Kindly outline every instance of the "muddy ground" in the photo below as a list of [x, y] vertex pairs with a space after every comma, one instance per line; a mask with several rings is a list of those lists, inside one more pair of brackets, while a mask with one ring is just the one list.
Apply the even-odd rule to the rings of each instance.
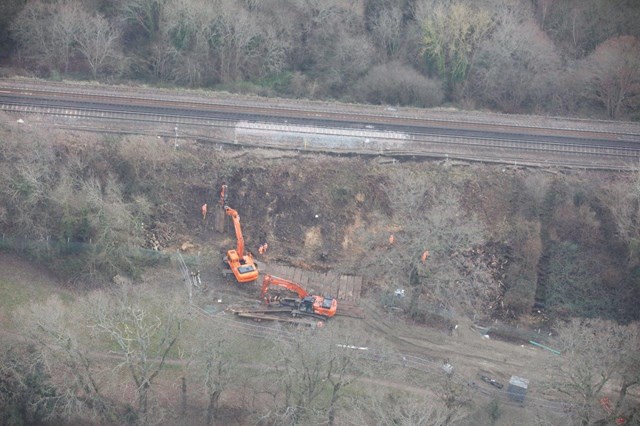
[[[555, 404], [555, 395], [548, 395], [543, 382], [550, 378], [543, 373], [543, 364], [551, 360], [553, 355], [539, 349], [483, 337], [468, 319], [461, 318], [456, 329], [452, 333], [426, 324], [418, 324], [394, 312], [381, 309], [376, 299], [364, 296], [359, 304], [366, 309], [366, 316], [360, 319], [336, 316], [325, 326], [349, 329], [363, 338], [355, 344], [373, 351], [384, 349], [397, 354], [397, 360], [388, 360], [380, 365], [379, 375], [364, 379], [365, 384], [421, 396], [434, 384], [421, 382], [418, 377], [442, 375], [441, 366], [446, 362], [454, 366], [456, 381], [468, 387], [468, 393], [478, 407], [488, 406], [495, 397], [501, 400], [501, 421], [495, 424], [511, 424], [522, 415], [533, 416], [542, 412], [548, 418], [563, 417], [560, 406]], [[224, 311], [231, 306], [255, 304], [259, 288], [257, 282], [241, 287], [218, 271], [208, 270], [203, 274], [203, 288], [193, 290], [194, 303], [213, 316], [227, 315], [227, 321], [235, 321]], [[52, 293], [72, 296], [68, 285], [44, 270], [33, 269], [30, 263], [14, 255], [0, 252], [0, 267], [6, 272], [3, 280], [19, 286], [32, 302], [42, 302]], [[177, 287], [184, 288], [183, 278], [175, 263], [148, 270], [138, 281], [150, 291], [160, 293], [169, 292]], [[511, 375], [531, 377], [530, 399], [524, 406], [509, 403], [504, 390], [498, 390], [480, 380], [480, 375], [489, 376], [506, 385]], [[175, 389], [176, 376], [169, 372], [158, 379], [157, 397], [170, 410], [179, 410], [180, 394]], [[244, 424], [239, 394], [227, 393], [223, 397], [220, 418], [229, 424]], [[21, 339], [20, 330], [14, 328], [10, 313], [3, 311], [2, 318], [4, 329], [1, 340], [8, 344], [15, 339]], [[236, 330], [240, 333], [255, 333], [254, 326], [275, 331], [279, 328], [273, 323], [257, 323], [244, 319]], [[190, 398], [191, 414], [196, 422], [201, 419], [199, 412], [207, 401], [200, 401], [197, 396]], [[136, 392], [129, 385], [114, 390], [114, 397], [119, 398], [129, 395], [132, 401]], [[119, 362], [119, 358], [103, 353], [94, 353], [93, 357], [104, 358], [104, 363]], [[170, 365], [179, 365], [179, 360], [169, 360]], [[188, 298], [186, 288], [183, 295]]]

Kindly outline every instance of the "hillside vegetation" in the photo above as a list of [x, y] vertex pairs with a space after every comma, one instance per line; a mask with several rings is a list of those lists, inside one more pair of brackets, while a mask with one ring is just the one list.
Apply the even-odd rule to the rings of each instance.
[[16, 67], [4, 74], [28, 72], [40, 76], [124, 80], [193, 87], [206, 87], [265, 95], [427, 107], [451, 104], [467, 109], [488, 109], [510, 113], [530, 113], [638, 120], [640, 97], [640, 3], [633, 0], [480, 0], [476, 1], [422, 0], [213, 0], [53, 0], [6, 0], [0, 7], [0, 51], [7, 52], [4, 63]]
[[[481, 424], [596, 424], [603, 419], [602, 397], [611, 398], [610, 418], [624, 417], [631, 424], [638, 415], [635, 392], [640, 381], [638, 310], [640, 300], [638, 242], [640, 173], [550, 170], [432, 161], [398, 161], [368, 157], [340, 157], [294, 152], [220, 148], [204, 143], [145, 136], [108, 136], [59, 130], [33, 114], [22, 122], [0, 115], [0, 270], [0, 423], [9, 425], [150, 424], [351, 424], [474, 425]], [[200, 315], [187, 298], [176, 267], [166, 261], [178, 249], [195, 258], [208, 289], [195, 291], [196, 305], [221, 310], [219, 301], [256, 300], [252, 290], [225, 283], [220, 275], [222, 253], [234, 245], [233, 234], [220, 234], [200, 215], [200, 205], [208, 203], [213, 214], [222, 182], [229, 184], [229, 204], [240, 212], [247, 248], [256, 252], [259, 244], [269, 242], [268, 260], [317, 271], [327, 270], [364, 276], [365, 319], [335, 317], [324, 327], [311, 330], [243, 323], [225, 315]], [[531, 402], [546, 407], [559, 397], [572, 411], [508, 407], [496, 398], [489, 403], [485, 394], [468, 382], [489, 371], [504, 381], [514, 372], [532, 378]], [[473, 322], [492, 326], [492, 336], [518, 340], [519, 345], [484, 339], [467, 326]], [[562, 352], [562, 356], [521, 346], [531, 335]], [[455, 375], [444, 375], [439, 363], [444, 356], [456, 366]], [[412, 356], [410, 369], [401, 353], [408, 347], [425, 352]], [[398, 288], [405, 290], [405, 298], [393, 296]], [[366, 344], [372, 351], [353, 350]]]
[[[585, 171], [547, 171], [499, 166], [459, 165], [448, 162], [397, 162], [382, 164], [376, 159], [216, 150], [207, 145], [188, 142], [175, 149], [172, 142], [148, 137], [95, 136], [31, 129], [4, 119], [0, 131], [3, 142], [0, 153], [0, 227], [5, 245], [21, 250], [83, 288], [108, 281], [118, 273], [135, 278], [154, 258], [137, 249], [174, 250], [186, 242], [196, 245], [212, 263], [208, 268], [218, 268], [219, 247], [214, 244], [212, 224], [204, 226], [199, 209], [203, 202], [215, 207], [219, 185], [226, 181], [230, 189], [229, 203], [241, 213], [247, 248], [253, 250], [268, 240], [272, 259], [317, 270], [329, 269], [364, 276], [381, 295], [400, 287], [412, 291], [411, 304], [402, 307], [413, 319], [424, 320], [433, 309], [445, 309], [460, 315], [515, 320], [529, 313], [535, 302], [544, 303], [553, 316], [583, 316], [628, 321], [638, 319], [639, 285], [638, 223], [640, 186], [638, 174]], [[425, 249], [431, 253], [426, 263], [419, 260]]]

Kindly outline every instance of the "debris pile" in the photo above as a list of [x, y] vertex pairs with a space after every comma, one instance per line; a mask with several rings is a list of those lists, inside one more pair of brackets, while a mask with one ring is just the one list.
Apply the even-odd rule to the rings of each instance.
[[469, 248], [458, 253], [453, 253], [462, 256], [462, 261], [463, 275], [475, 278], [481, 275], [485, 277], [482, 289], [482, 297], [485, 302], [484, 311], [489, 312], [495, 317], [510, 318], [515, 318], [515, 314], [507, 309], [504, 304], [504, 296], [507, 289], [507, 285], [504, 281], [506, 277], [506, 267], [509, 261], [510, 255], [510, 248], [505, 245], [497, 243], [490, 243], [483, 246]]

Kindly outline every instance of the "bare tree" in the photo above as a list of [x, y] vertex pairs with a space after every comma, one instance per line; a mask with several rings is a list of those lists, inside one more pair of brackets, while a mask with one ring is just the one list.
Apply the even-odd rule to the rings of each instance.
[[455, 424], [458, 420], [466, 415], [468, 407], [472, 406], [472, 399], [468, 388], [459, 378], [453, 374], [445, 374], [436, 379], [436, 384], [432, 389], [437, 398], [441, 400], [444, 405], [446, 416], [444, 420], [444, 424]]
[[38, 132], [28, 134], [21, 129], [11, 129], [11, 137], [7, 137], [0, 148], [0, 179], [1, 183], [0, 190], [6, 215], [9, 220], [7, 230], [31, 237], [40, 237], [47, 234], [50, 223], [46, 215], [41, 215], [41, 209], [48, 205], [46, 200], [52, 184], [55, 180], [53, 168], [55, 151], [46, 136]]
[[419, 395], [384, 391], [379, 389], [371, 389], [364, 398], [354, 399], [354, 405], [358, 410], [353, 421], [354, 425], [362, 426], [369, 425], [373, 423], [385, 426], [442, 426], [447, 425], [447, 411], [437, 399], [427, 392], [423, 395]]
[[[335, 425], [340, 401], [348, 390], [359, 381], [361, 377], [373, 369], [369, 364], [376, 362], [359, 354], [358, 345], [362, 343], [351, 333], [328, 327], [323, 329], [307, 330], [295, 335], [289, 335], [279, 341], [274, 350], [278, 360], [274, 371], [282, 398], [275, 399], [280, 403], [278, 413], [273, 417], [278, 419], [278, 423], [296, 424], [307, 422], [318, 422], [322, 421]], [[328, 394], [327, 402], [322, 396]]]
[[[375, 273], [376, 280], [380, 281], [381, 274], [393, 289], [400, 287], [411, 287], [415, 293], [408, 298], [410, 305], [406, 308], [415, 314], [423, 315], [419, 311], [425, 303], [448, 308], [458, 307], [470, 312], [481, 308], [485, 301], [484, 292], [487, 277], [480, 276], [480, 271], [467, 276], [464, 258], [459, 253], [484, 243], [486, 237], [483, 226], [474, 215], [465, 212], [448, 179], [449, 173], [445, 170], [439, 170], [435, 176], [416, 169], [401, 169], [383, 189], [388, 197], [393, 217], [388, 219], [389, 231], [364, 233], [360, 245], [370, 249], [360, 260], [364, 273]], [[431, 254], [423, 264], [421, 256], [427, 250]], [[393, 234], [393, 242], [388, 240]]]
[[584, 64], [588, 74], [585, 89], [589, 96], [604, 106], [608, 117], [614, 119], [619, 118], [622, 113], [628, 110], [633, 111], [640, 105], [640, 40], [631, 36], [623, 36], [610, 39], [598, 46], [593, 54], [586, 59]]
[[208, 84], [214, 81], [215, 73], [213, 68], [210, 42], [215, 38], [215, 28], [213, 24], [219, 13], [219, 8], [212, 8], [204, 1], [176, 1], [170, 3], [163, 9], [161, 34], [161, 38], [156, 47], [156, 51], [163, 54], [164, 59], [169, 65], [170, 69], [165, 72], [167, 76], [171, 75], [174, 81], [191, 86]]
[[239, 3], [222, 0], [218, 2], [218, 7], [212, 8], [209, 2], [187, 0], [168, 3], [163, 13], [162, 44], [166, 47], [164, 51], [166, 59], [173, 56], [172, 63], [174, 80], [194, 86], [196, 85], [235, 81], [250, 78], [260, 77], [266, 74], [280, 71], [285, 64], [287, 47], [286, 38], [280, 37], [274, 23], [264, 19], [259, 20], [259, 12], [255, 10], [247, 11]]
[[207, 426], [215, 424], [215, 419], [218, 413], [220, 398], [225, 390], [237, 379], [240, 371], [237, 353], [243, 350], [236, 336], [224, 328], [220, 328], [220, 324], [207, 319], [207, 323], [201, 323], [199, 329], [198, 336], [196, 337], [192, 359], [190, 366], [192, 382], [202, 384], [204, 393], [208, 401], [205, 420]]
[[[562, 353], [561, 357], [555, 358], [549, 365], [554, 371], [554, 379], [550, 384], [552, 388], [567, 396], [574, 402], [577, 417], [582, 425], [588, 425], [607, 417], [626, 416], [637, 414], [627, 403], [627, 393], [629, 389], [640, 385], [640, 377], [638, 377], [637, 354], [640, 349], [637, 323], [624, 326], [611, 322], [600, 320], [580, 320], [574, 319], [561, 328], [555, 345]], [[616, 411], [608, 413], [604, 410], [599, 401], [602, 396], [605, 386], [613, 384], [614, 380], [618, 380], [620, 384], [618, 395], [612, 408]]]
[[309, 84], [307, 96], [315, 97], [332, 96], [341, 96], [352, 81], [362, 77], [374, 59], [375, 48], [366, 33], [362, 17], [355, 9], [355, 3], [332, 0], [323, 1], [313, 0], [297, 0], [292, 3], [292, 16], [299, 24], [291, 29], [293, 43], [291, 56], [294, 69], [304, 71], [312, 71], [313, 82]]
[[546, 10], [545, 14], [544, 29], [564, 52], [575, 58], [581, 58], [589, 54], [600, 44], [607, 40], [621, 35], [640, 36], [637, 23], [640, 18], [640, 5], [635, 2], [629, 2], [617, 3], [604, 0], [582, 0], [548, 1], [538, 1], [543, 6], [541, 10]]
[[327, 408], [328, 425], [336, 424], [336, 413], [339, 407], [339, 402], [345, 398], [345, 394], [364, 376], [375, 370], [379, 360], [384, 360], [389, 356], [381, 346], [375, 355], [370, 357], [366, 354], [361, 354], [357, 351], [363, 351], [356, 346], [362, 343], [362, 339], [357, 339], [357, 332], [341, 330], [333, 327], [326, 338], [328, 344], [320, 349], [324, 358], [325, 367], [330, 397]]
[[474, 99], [480, 99], [489, 105], [493, 105], [505, 112], [521, 112], [528, 109], [545, 108], [553, 92], [554, 84], [553, 78], [560, 69], [560, 57], [547, 35], [538, 28], [537, 24], [528, 18], [522, 19], [519, 13], [506, 8], [496, 18], [497, 25], [490, 38], [481, 43], [476, 58], [476, 66], [470, 77], [469, 91]]
[[96, 333], [109, 339], [117, 349], [117, 353], [124, 358], [119, 367], [128, 371], [135, 385], [138, 398], [138, 408], [139, 421], [144, 425], [150, 420], [151, 410], [149, 401], [155, 379], [164, 370], [169, 352], [174, 348], [181, 332], [183, 319], [179, 308], [181, 303], [173, 304], [171, 300], [165, 300], [157, 315], [159, 306], [147, 304], [141, 294], [130, 288], [123, 286], [118, 293], [111, 296], [104, 294], [98, 294], [90, 301], [95, 318], [94, 329]]
[[70, 61], [74, 54], [75, 40], [80, 25], [83, 20], [83, 12], [77, 3], [72, 1], [62, 1], [58, 4], [52, 4], [35, 1], [29, 3], [17, 17], [13, 23], [12, 28], [13, 37], [17, 40], [21, 53], [25, 58], [39, 66], [63, 72], [67, 72]]
[[299, 423], [305, 418], [313, 418], [313, 405], [323, 390], [324, 373], [321, 362], [310, 349], [309, 340], [311, 332], [307, 332], [294, 337], [291, 341], [283, 339], [277, 347], [279, 359], [276, 368], [276, 374], [280, 377], [279, 386], [284, 394], [284, 399], [278, 415], [284, 422], [294, 425]]
[[64, 414], [60, 408], [60, 401], [56, 388], [52, 382], [50, 372], [47, 365], [43, 362], [41, 353], [34, 345], [25, 345], [7, 344], [0, 351], [0, 422], [7, 425], [14, 424], [41, 423], [54, 422]]
[[402, 10], [396, 6], [395, 7], [385, 8], [381, 10], [373, 19], [371, 26], [371, 33], [373, 38], [381, 51], [391, 58], [397, 57], [401, 49], [403, 41], [403, 15]]
[[544, 30], [547, 19], [553, 4], [557, 0], [533, 0], [534, 5], [538, 20], [540, 24], [541, 29]]
[[116, 7], [123, 20], [133, 25], [136, 30], [140, 29], [149, 41], [155, 39], [161, 28], [161, 19], [164, 7], [168, 0], [117, 0]]
[[148, 214], [149, 204], [142, 198], [136, 199], [130, 204], [123, 200], [122, 187], [112, 176], [103, 180], [93, 177], [73, 179], [67, 176], [61, 180], [52, 193], [51, 205], [63, 212], [72, 222], [82, 223], [84, 240], [90, 243], [83, 272], [94, 278], [106, 273], [111, 277], [119, 273], [132, 273], [134, 265], [128, 251], [134, 245], [140, 245], [140, 218]]
[[623, 176], [620, 180], [612, 183], [606, 189], [604, 203], [616, 207], [616, 209], [610, 209], [615, 218], [616, 226], [616, 230], [621, 239], [627, 243], [629, 249], [628, 264], [630, 268], [635, 267], [640, 261], [640, 253], [638, 249], [640, 248], [640, 167], [636, 167], [634, 171], [627, 176]]
[[619, 352], [616, 357], [619, 361], [616, 366], [616, 372], [620, 379], [620, 388], [616, 400], [613, 412], [614, 415], [623, 415], [630, 422], [634, 419], [640, 418], [640, 408], [627, 398], [628, 392], [632, 389], [636, 389], [640, 388], [640, 326], [637, 322], [630, 324], [623, 328], [619, 329], [618, 340], [619, 345], [617, 349]]
[[31, 359], [33, 369], [37, 366], [55, 374], [55, 412], [65, 418], [72, 418], [76, 416], [96, 420], [116, 421], [117, 417], [116, 405], [102, 392], [107, 376], [95, 361], [95, 357], [90, 352], [90, 348], [85, 340], [86, 332], [80, 324], [87, 322], [81, 309], [68, 308], [57, 296], [52, 296], [43, 304], [35, 304], [17, 313], [18, 321], [22, 324], [25, 337], [36, 344], [39, 356]]
[[258, 25], [254, 17], [242, 9], [233, 8], [231, 4], [227, 4], [213, 23], [214, 31], [210, 40], [214, 65], [213, 69], [220, 81], [225, 82], [240, 80], [247, 71], [252, 60], [259, 54], [259, 50], [254, 49], [254, 44], [259, 36]]
[[25, 5], [23, 0], [6, 0], [0, 4], [0, 49], [7, 52], [11, 46], [13, 41], [10, 36], [10, 25], [21, 11]]
[[94, 79], [97, 78], [98, 74], [105, 69], [109, 68], [113, 71], [118, 71], [124, 60], [119, 51], [119, 46], [120, 32], [105, 18], [100, 15], [89, 16], [91, 15], [82, 16], [82, 25], [75, 35], [75, 40], [78, 46], [78, 50], [86, 59], [90, 67]]

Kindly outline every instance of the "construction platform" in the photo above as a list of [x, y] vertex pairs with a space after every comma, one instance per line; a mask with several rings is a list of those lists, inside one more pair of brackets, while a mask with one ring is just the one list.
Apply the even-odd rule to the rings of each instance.
[[304, 270], [299, 268], [271, 263], [269, 264], [260, 262], [260, 272], [263, 274], [268, 274], [289, 280], [299, 284], [311, 294], [324, 295], [322, 296], [336, 298], [339, 302], [343, 302], [351, 304], [357, 304], [360, 298], [363, 282], [363, 278], [359, 276], [341, 275], [331, 272], [322, 273]]
[[322, 273], [274, 263], [259, 262], [260, 274], [268, 274], [289, 280], [299, 284], [311, 294], [321, 295], [327, 297], [332, 297], [338, 299], [338, 308], [337, 315], [361, 318], [364, 316], [363, 310], [358, 307], [364, 280], [361, 276], [344, 275], [331, 272]]

